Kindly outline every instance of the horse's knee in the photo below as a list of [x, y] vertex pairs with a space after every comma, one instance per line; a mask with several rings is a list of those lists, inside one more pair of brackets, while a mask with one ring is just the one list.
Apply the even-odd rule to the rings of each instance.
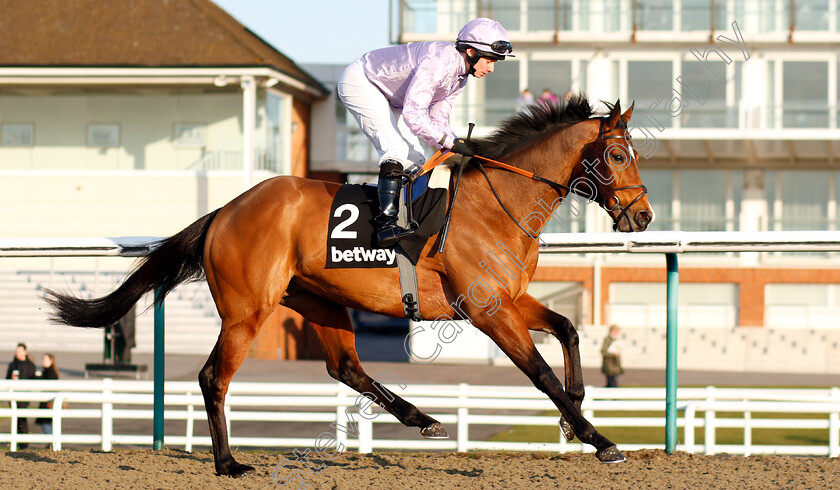
[[328, 372], [331, 377], [346, 384], [347, 385], [354, 388], [361, 386], [365, 378], [365, 375], [359, 364], [351, 359], [345, 358], [336, 363], [329, 363], [327, 367]]

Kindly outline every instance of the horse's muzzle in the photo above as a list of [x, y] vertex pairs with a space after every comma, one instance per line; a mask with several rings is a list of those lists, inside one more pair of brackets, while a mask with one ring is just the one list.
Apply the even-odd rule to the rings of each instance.
[[638, 231], [644, 231], [647, 227], [652, 221], [652, 215], [647, 211], [640, 211], [635, 214], [634, 219], [638, 227]]

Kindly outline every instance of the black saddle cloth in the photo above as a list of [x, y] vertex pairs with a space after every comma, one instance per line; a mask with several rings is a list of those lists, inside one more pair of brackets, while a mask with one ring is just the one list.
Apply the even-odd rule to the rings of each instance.
[[[339, 190], [331, 205], [327, 242], [327, 256], [325, 268], [385, 268], [396, 267], [396, 252], [392, 249], [380, 249], [376, 243], [377, 224], [375, 218], [379, 213], [377, 189], [374, 185], [343, 184]], [[440, 188], [426, 188], [424, 183], [420, 183], [420, 187], [416, 184], [412, 202], [413, 218], [419, 225], [414, 234], [401, 240], [397, 243], [407, 254], [415, 266], [428, 239], [439, 231], [443, 224], [445, 217], [448, 190]]]

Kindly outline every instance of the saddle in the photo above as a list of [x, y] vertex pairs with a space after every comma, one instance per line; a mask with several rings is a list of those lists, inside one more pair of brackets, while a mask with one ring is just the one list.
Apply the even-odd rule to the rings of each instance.
[[379, 212], [376, 186], [364, 184], [342, 184], [331, 205], [327, 237], [327, 255], [325, 269], [348, 268], [389, 268], [397, 266], [396, 256], [401, 250], [408, 257], [412, 265], [416, 265], [422, 251], [430, 237], [438, 233], [443, 225], [446, 211], [450, 170], [445, 166], [437, 166], [431, 174], [424, 174], [408, 186], [403, 187], [400, 202], [400, 219], [405, 221], [406, 225], [415, 228], [415, 233], [403, 239], [395, 247], [386, 249], [379, 248], [376, 242], [376, 222], [374, 218]]

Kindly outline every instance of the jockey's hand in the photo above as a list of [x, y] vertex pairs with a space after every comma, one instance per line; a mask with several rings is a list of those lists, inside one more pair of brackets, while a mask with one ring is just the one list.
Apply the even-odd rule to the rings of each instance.
[[461, 138], [456, 138], [451, 149], [455, 153], [457, 153], [466, 156], [474, 156], [476, 153], [474, 143], [470, 142]]

